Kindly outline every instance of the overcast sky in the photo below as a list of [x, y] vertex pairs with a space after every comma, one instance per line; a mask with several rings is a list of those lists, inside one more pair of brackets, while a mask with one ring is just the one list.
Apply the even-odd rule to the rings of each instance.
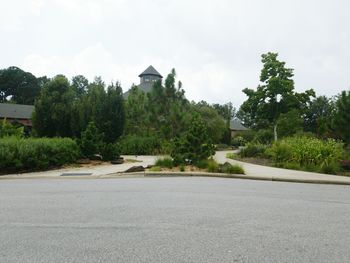
[[164, 76], [174, 67], [177, 71], [178, 77], [183, 83], [187, 98], [194, 101], [205, 100], [211, 103], [223, 103], [231, 101], [235, 106], [239, 106], [245, 99], [242, 89], [246, 87], [255, 88], [259, 83], [259, 76], [262, 65], [260, 55], [269, 51], [278, 52], [281, 60], [286, 61], [287, 66], [295, 69], [295, 84], [297, 91], [314, 88], [318, 95], [334, 95], [350, 87], [350, 1], [344, 0], [169, 0], [0, 0], [0, 68], [17, 66], [38, 76], [46, 75], [51, 77], [57, 74], [64, 74], [70, 78], [75, 75], [82, 74], [92, 80], [96, 75], [101, 76], [107, 84], [112, 80], [119, 80], [124, 90], [129, 89], [132, 83], [139, 84], [138, 75], [151, 64]]

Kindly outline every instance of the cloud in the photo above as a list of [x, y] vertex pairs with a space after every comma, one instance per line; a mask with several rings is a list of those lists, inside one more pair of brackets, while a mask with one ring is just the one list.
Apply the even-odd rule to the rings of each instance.
[[350, 86], [349, 48], [350, 44], [349, 17], [350, 2], [343, 0], [325, 1], [279, 0], [221, 0], [217, 1], [207, 0], [168, 0], [12, 0], [2, 5], [4, 16], [0, 17], [0, 29], [4, 41], [0, 42], [1, 67], [16, 65], [22, 66], [38, 75], [53, 75], [63, 73], [70, 77], [77, 74], [84, 74], [90, 79], [97, 75], [101, 75], [107, 83], [113, 80], [120, 80], [125, 90], [138, 81], [138, 74], [151, 64], [165, 76], [174, 66], [190, 100], [206, 100], [211, 103], [232, 101], [237, 107], [246, 99], [241, 90], [246, 87], [255, 88], [259, 83], [259, 76], [261, 68], [261, 54], [269, 51], [279, 52], [281, 60], [286, 61], [287, 66], [295, 69], [295, 82], [297, 91], [314, 88], [318, 94], [331, 96]]

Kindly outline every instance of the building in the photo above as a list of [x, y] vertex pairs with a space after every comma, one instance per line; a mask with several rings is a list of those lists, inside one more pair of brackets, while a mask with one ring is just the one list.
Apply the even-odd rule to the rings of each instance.
[[239, 132], [244, 132], [250, 130], [244, 126], [239, 119], [234, 119], [232, 120], [231, 120], [230, 124], [231, 138], [232, 138]]
[[34, 112], [34, 106], [32, 105], [12, 104], [4, 103], [0, 103], [0, 120], [1, 122], [4, 118], [5, 120], [11, 123], [18, 123], [26, 127], [31, 128], [32, 126], [32, 121], [31, 121], [33, 110]]
[[[161, 81], [163, 77], [151, 64], [148, 68], [139, 75], [140, 80], [140, 84], [138, 86], [139, 89], [146, 93], [150, 92], [152, 89], [154, 82], [158, 81], [159, 80]], [[129, 92], [128, 90], [125, 94], [124, 92], [124, 98], [127, 98]]]

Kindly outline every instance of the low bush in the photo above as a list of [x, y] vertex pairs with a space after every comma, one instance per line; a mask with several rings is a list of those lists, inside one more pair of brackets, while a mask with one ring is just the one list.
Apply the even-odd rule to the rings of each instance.
[[24, 170], [35, 170], [46, 169], [50, 167], [73, 163], [80, 157], [80, 151], [78, 145], [74, 140], [67, 138], [42, 138], [38, 139], [34, 138], [28, 138], [28, 139], [12, 137], [8, 137], [0, 139], [0, 169], [1, 173], [10, 172], [14, 172]]
[[222, 150], [226, 150], [230, 148], [230, 146], [226, 144], [222, 143], [215, 145], [215, 150], [219, 150], [218, 151]]
[[324, 140], [308, 137], [289, 137], [274, 143], [270, 149], [266, 151], [266, 152], [276, 164], [276, 165], [287, 168], [291, 166], [299, 167], [306, 170], [328, 173], [336, 173], [340, 168], [339, 162], [344, 155], [343, 144], [332, 139]]
[[268, 129], [261, 129], [256, 132], [254, 137], [253, 142], [263, 144], [270, 144], [274, 139], [274, 135], [272, 130]]
[[227, 153], [226, 156], [226, 158], [233, 159], [234, 159], [238, 156], [237, 155], [236, 153]]
[[108, 143], [104, 143], [106, 144], [102, 144], [101, 149], [101, 154], [104, 161], [111, 161], [116, 159], [120, 157], [118, 146], [116, 144]]
[[9, 122], [5, 121], [7, 120], [5, 119], [0, 122], [0, 138], [12, 136], [10, 137], [17, 137], [19, 138], [24, 136], [24, 127], [17, 127]]
[[219, 172], [219, 165], [215, 160], [211, 159], [209, 160], [208, 160], [207, 164], [207, 168], [208, 172], [214, 173]]
[[150, 171], [153, 172], [160, 172], [161, 171], [161, 167], [157, 166], [154, 166], [150, 168]]
[[219, 166], [219, 172], [223, 173], [232, 174], [243, 174], [245, 173], [243, 168], [239, 165], [233, 165], [227, 162]]
[[232, 139], [231, 144], [232, 146], [236, 147], [243, 146], [247, 143], [245, 139], [241, 136], [236, 136]]
[[155, 164], [156, 166], [168, 168], [170, 169], [174, 167], [174, 164], [172, 159], [170, 158], [161, 158], [163, 159], [158, 159]]
[[245, 148], [241, 149], [239, 156], [244, 158], [245, 157], [265, 157], [265, 152], [268, 147], [269, 146], [259, 143], [248, 143]]
[[120, 153], [126, 155], [147, 155], [158, 154], [160, 151], [161, 147], [161, 143], [159, 139], [155, 137], [145, 137], [134, 135], [130, 135], [122, 138], [120, 140], [118, 144], [119, 145]]

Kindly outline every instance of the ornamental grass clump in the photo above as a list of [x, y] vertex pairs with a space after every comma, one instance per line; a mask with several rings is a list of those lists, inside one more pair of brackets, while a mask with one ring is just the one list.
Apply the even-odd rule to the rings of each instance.
[[339, 162], [344, 154], [343, 143], [332, 139], [322, 140], [316, 138], [304, 137], [289, 137], [275, 143], [272, 146], [267, 152], [270, 156], [277, 166], [285, 167], [298, 166], [306, 170], [328, 173], [335, 173], [340, 170]]

